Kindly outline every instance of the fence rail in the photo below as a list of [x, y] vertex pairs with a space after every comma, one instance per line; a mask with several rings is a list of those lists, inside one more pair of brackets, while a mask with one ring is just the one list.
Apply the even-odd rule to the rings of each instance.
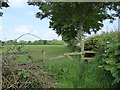
[[[36, 53], [42, 53], [43, 54], [43, 58], [42, 58], [38, 60], [37, 61], [41, 61], [39, 62], [44, 61], [53, 60], [62, 58], [67, 57], [71, 59], [73, 58], [71, 56], [77, 55], [81, 55], [81, 54], [85, 55], [86, 53], [90, 54], [94, 54], [97, 52], [93, 51], [84, 51], [83, 53], [79, 52], [65, 53], [62, 55], [54, 57], [52, 57], [48, 59], [46, 56], [46, 50], [33, 50], [35, 51], [31, 51], [17, 52], [9, 52], [5, 55], [9, 55], [12, 54], [21, 56], [25, 54], [29, 54], [33, 53], [31, 54]], [[91, 60], [94, 58], [92, 57], [84, 57], [84, 60]], [[4, 54], [6, 53], [1, 53]], [[35, 62], [36, 62], [36, 61], [35, 61]]]
[[[93, 51], [85, 51], [81, 52], [76, 52], [68, 53], [64, 53], [65, 56], [69, 56], [70, 58], [70, 56], [79, 55], [83, 54], [84, 55], [87, 53], [91, 54], [95, 54], [97, 52]], [[86, 60], [92, 60], [94, 58], [92, 57], [85, 57], [85, 55], [83, 59]]]
[[1, 54], [6, 54], [6, 55], [10, 54], [21, 55], [29, 53], [42, 53], [44, 51], [42, 50], [33, 50], [35, 51], [30, 51], [18, 52], [11, 52], [3, 53]]

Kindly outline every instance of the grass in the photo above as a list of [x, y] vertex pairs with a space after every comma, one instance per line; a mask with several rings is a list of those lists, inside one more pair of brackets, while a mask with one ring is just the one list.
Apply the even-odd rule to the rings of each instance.
[[[67, 46], [61, 45], [24, 45], [21, 50], [23, 51], [21, 52], [25, 52], [28, 51], [26, 52], [35, 51], [40, 51], [37, 53], [27, 53], [27, 55], [19, 56], [21, 57], [17, 58], [17, 61], [20, 63], [26, 63], [28, 61], [26, 56], [29, 55], [32, 57], [32, 60], [38, 60], [43, 58], [43, 55], [42, 50], [45, 50], [45, 54], [46, 58], [49, 58], [47, 59], [54, 57], [62, 55], [64, 55], [64, 53], [69, 52], [71, 52], [70, 48], [67, 48]], [[3, 52], [7, 51], [7, 48], [10, 46], [5, 46], [3, 50]]]
[[[65, 87], [72, 88], [73, 88], [77, 85], [75, 85], [78, 78], [76, 77], [79, 77], [79, 58], [78, 60], [75, 56], [74, 58], [73, 56], [74, 60], [72, 60], [67, 57], [64, 58], [55, 60], [53, 60], [45, 62], [40, 62], [39, 65], [40, 65], [47, 68], [48, 71], [52, 77], [56, 80], [57, 80], [57, 82], [56, 87], [59, 88], [67, 88]], [[46, 53], [46, 57], [49, 58], [58, 56], [63, 55], [65, 54], [63, 53], [71, 52], [71, 49], [66, 46], [60, 45], [36, 45], [38, 46], [34, 45], [28, 45], [30, 46], [26, 46], [22, 49], [25, 50], [31, 51], [34, 50], [40, 50], [40, 51], [44, 49], [45, 49]], [[35, 58], [32, 60], [42, 58], [43, 56], [44, 55], [35, 54], [31, 57]], [[20, 60], [19, 63], [21, 60], [25, 61], [22, 59], [18, 59]]]
[[77, 80], [79, 76], [79, 67], [80, 69], [79, 64], [79, 58], [78, 60], [75, 56], [74, 58], [73, 56], [74, 60], [72, 60], [68, 58], [63, 58], [59, 60], [54, 60], [46, 62], [41, 63], [41, 65], [43, 65], [47, 67], [48, 71], [52, 77], [56, 79], [58, 83], [56, 85], [57, 88], [67, 88], [65, 87], [70, 88], [74, 88], [76, 83], [75, 83]]
[[[39, 65], [43, 67], [43, 69], [49, 72], [50, 76], [56, 80], [58, 82], [55, 85], [56, 88], [108, 88], [110, 87], [109, 82], [111, 82], [110, 78], [105, 76], [109, 76], [107, 75], [105, 75], [104, 71], [98, 68], [97, 62], [96, 62], [98, 58], [94, 58], [96, 59], [89, 63], [84, 63], [80, 61], [80, 57], [78, 56], [74, 56], [72, 61], [71, 59], [67, 57], [59, 59], [51, 60], [46, 62], [42, 62], [36, 63]], [[66, 46], [60, 45], [25, 45], [22, 49], [22, 51], [32, 51], [41, 50], [45, 49], [46, 53], [46, 57], [49, 58], [58, 56], [63, 55], [68, 52], [72, 52], [71, 49]], [[19, 63], [26, 63], [30, 60], [27, 60], [26, 56], [21, 56], [16, 60], [18, 64]], [[43, 58], [43, 54], [39, 53], [35, 53], [37, 54], [29, 54], [32, 56], [32, 60], [35, 60]]]

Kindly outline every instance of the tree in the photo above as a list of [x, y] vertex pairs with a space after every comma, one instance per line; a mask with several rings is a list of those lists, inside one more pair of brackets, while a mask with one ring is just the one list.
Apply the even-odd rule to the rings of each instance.
[[47, 45], [47, 40], [43, 40], [44, 45]]
[[[9, 7], [8, 2], [8, 0], [0, 0], [0, 9], [2, 9], [2, 7]], [[4, 15], [3, 14], [0, 10], [0, 16]]]
[[45, 44], [44, 43], [44, 41], [42, 40], [38, 40], [38, 44], [41, 45]]
[[27, 44], [30, 45], [33, 43], [30, 41], [28, 41]]
[[[110, 3], [100, 2], [91, 2], [93, 3], [87, 2], [77, 2], [71, 3], [55, 2], [57, 3], [49, 2], [28, 2], [29, 5], [34, 5], [39, 7], [40, 11], [41, 12], [37, 12], [36, 17], [42, 19], [46, 18], [46, 17], [50, 19], [50, 28], [54, 28], [52, 29], [55, 30], [58, 35], [61, 35], [64, 40], [68, 42], [72, 40], [74, 41], [77, 38], [79, 41], [80, 39], [82, 29], [85, 33], [89, 33], [89, 35], [92, 31], [96, 33], [99, 30], [103, 27], [103, 21], [107, 19], [110, 19], [111, 24], [115, 19], [115, 17], [118, 17], [120, 13], [120, 8], [118, 8], [120, 4], [120, 2], [116, 3], [108, 2]], [[109, 15], [108, 10], [114, 11], [117, 13], [110, 14]]]
[[27, 41], [21, 40], [17, 43], [20, 45], [27, 45], [28, 44]]

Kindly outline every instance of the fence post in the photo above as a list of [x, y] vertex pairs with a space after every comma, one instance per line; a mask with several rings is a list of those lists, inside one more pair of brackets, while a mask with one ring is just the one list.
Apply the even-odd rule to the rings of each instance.
[[42, 50], [43, 56], [43, 57], [44, 62], [46, 57], [45, 53], [45, 49]]
[[83, 37], [84, 31], [81, 31], [81, 60], [84, 60], [84, 35]]
[[84, 53], [85, 55], [84, 50], [84, 37], [83, 33], [84, 35], [83, 27], [83, 23], [81, 19], [79, 26], [79, 29], [77, 35], [77, 37], [80, 43], [81, 49], [81, 60], [84, 60]]

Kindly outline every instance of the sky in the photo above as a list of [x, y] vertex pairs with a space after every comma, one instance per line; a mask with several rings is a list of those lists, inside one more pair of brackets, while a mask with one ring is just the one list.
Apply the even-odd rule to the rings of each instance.
[[[8, 8], [4, 8], [2, 9], [3, 15], [4, 16], [0, 17], [1, 21], [0, 19], [0, 40], [11, 40], [11, 39], [13, 40], [17, 38], [21, 35], [26, 33], [30, 33], [34, 34], [44, 40], [51, 40], [56, 39], [60, 40], [62, 39], [60, 35], [58, 38], [58, 35], [53, 30], [49, 28], [49, 20], [46, 18], [42, 20], [41, 20], [37, 18], [35, 18], [35, 13], [39, 11], [38, 7], [33, 6], [29, 6], [27, 3], [27, 0], [9, 0], [9, 3], [10, 7]], [[118, 20], [114, 21], [115, 22], [111, 24], [110, 25], [108, 20], [107, 19], [104, 23], [104, 27], [97, 33], [99, 33], [103, 31], [109, 31], [114, 28], [117, 28], [118, 26]], [[25, 36], [19, 39], [22, 40], [37, 40], [39, 39], [32, 36]]]

